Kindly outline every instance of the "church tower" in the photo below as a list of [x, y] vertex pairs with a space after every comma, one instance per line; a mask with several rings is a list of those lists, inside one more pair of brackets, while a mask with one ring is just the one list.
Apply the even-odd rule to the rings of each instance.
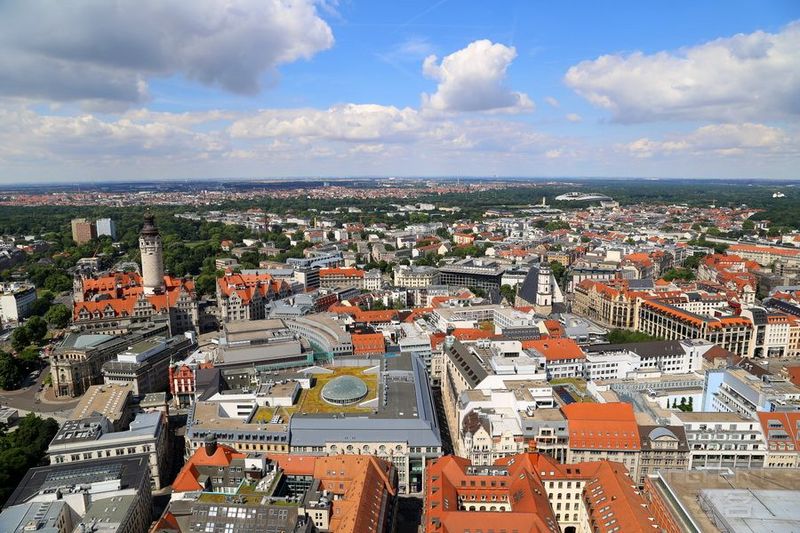
[[148, 295], [159, 293], [164, 291], [164, 271], [162, 242], [158, 229], [155, 224], [153, 215], [148, 213], [144, 218], [144, 224], [140, 233], [139, 242], [141, 256], [144, 293]]
[[545, 314], [550, 314], [552, 311], [553, 296], [551, 282], [551, 267], [546, 263], [542, 263], [538, 269], [535, 309], [538, 313]]

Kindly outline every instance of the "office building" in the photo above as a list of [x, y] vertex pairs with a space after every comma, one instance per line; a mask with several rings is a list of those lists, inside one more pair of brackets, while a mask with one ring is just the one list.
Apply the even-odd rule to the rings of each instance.
[[101, 368], [104, 384], [131, 384], [133, 396], [141, 396], [155, 392], [163, 392], [169, 390], [168, 375], [168, 368], [172, 359], [181, 360], [187, 356], [196, 346], [192, 336], [180, 335], [169, 338], [153, 337], [140, 341], [117, 355], [115, 359], [104, 363]]
[[[94, 531], [98, 533], [124, 532], [129, 533], [146, 533], [151, 523], [152, 505], [151, 483], [149, 477], [148, 456], [142, 454], [99, 459], [89, 462], [57, 464], [32, 468], [27, 472], [5, 504], [7, 510], [16, 506], [33, 503], [63, 502], [70, 507], [74, 526], [70, 531]], [[39, 506], [40, 511], [51, 512], [47, 506]], [[61, 511], [62, 516], [66, 522], [68, 511]]]
[[505, 268], [498, 263], [489, 259], [484, 259], [468, 258], [452, 264], [444, 266], [439, 269], [440, 275], [440, 283], [447, 286], [456, 287], [466, 287], [479, 289], [485, 291], [499, 290], [501, 285], [501, 279]]
[[167, 425], [165, 416], [161, 412], [139, 413], [126, 431], [114, 431], [111, 422], [102, 415], [96, 415], [85, 418], [67, 420], [58, 431], [48, 447], [47, 454], [52, 464], [73, 463], [127, 455], [143, 454], [148, 457], [150, 477], [153, 488], [159, 489], [166, 483], [167, 457]]
[[165, 337], [168, 333], [168, 326], [164, 324], [156, 324], [140, 329], [136, 329], [125, 335], [94, 334], [88, 333], [68, 333], [50, 354], [51, 373], [55, 395], [59, 397], [78, 397], [91, 386], [103, 382], [102, 366], [130, 347], [140, 342], [153, 337]]

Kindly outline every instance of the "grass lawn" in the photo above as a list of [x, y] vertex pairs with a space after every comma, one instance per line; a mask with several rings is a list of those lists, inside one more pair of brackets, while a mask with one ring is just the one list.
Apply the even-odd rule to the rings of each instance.
[[367, 387], [368, 391], [366, 397], [361, 402], [366, 401], [377, 397], [377, 374], [364, 374], [365, 367], [345, 367], [343, 368], [333, 368], [334, 372], [330, 374], [316, 375], [316, 384], [312, 389], [305, 391], [306, 393], [297, 404], [297, 408], [304, 413], [347, 413], [372, 412], [373, 409], [369, 408], [359, 407], [358, 404], [348, 405], [334, 405], [330, 404], [321, 398], [321, 392], [323, 387], [334, 378], [345, 375], [355, 376], [363, 380]]

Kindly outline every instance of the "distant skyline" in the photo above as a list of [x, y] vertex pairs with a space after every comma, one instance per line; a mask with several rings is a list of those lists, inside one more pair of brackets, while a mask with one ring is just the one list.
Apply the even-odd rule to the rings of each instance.
[[196, 0], [192, 2], [155, 0], [77, 0], [68, 4], [38, 0], [11, 0], [0, 4], [0, 183], [86, 182], [112, 180], [378, 176], [566, 176], [744, 178], [800, 178], [800, 1], [641, 3], [560, 3], [404, 0], [399, 2], [248, 0]]

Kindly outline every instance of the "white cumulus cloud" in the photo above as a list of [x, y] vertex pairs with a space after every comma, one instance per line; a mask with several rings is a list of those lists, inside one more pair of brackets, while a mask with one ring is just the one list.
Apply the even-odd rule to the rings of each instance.
[[653, 140], [645, 137], [638, 139], [623, 146], [624, 150], [637, 157], [647, 157], [683, 153], [696, 155], [710, 153], [722, 156], [749, 153], [756, 155], [784, 154], [797, 150], [789, 135], [782, 129], [761, 124], [745, 123], [741, 124], [719, 124], [703, 126], [685, 135], [673, 135], [661, 140]]
[[127, 104], [139, 102], [147, 97], [149, 78], [179, 75], [191, 80], [237, 93], [252, 94], [260, 90], [263, 78], [275, 78], [279, 65], [310, 57], [334, 44], [331, 28], [319, 17], [313, 0], [114, 0], [78, 0], [67, 2], [51, 2], [46, 0], [0, 2], [0, 95], [33, 99]]
[[718, 39], [674, 52], [664, 51], [649, 55], [641, 53], [604, 55], [594, 60], [584, 61], [570, 68], [565, 75], [565, 83], [596, 106], [611, 110], [616, 120], [623, 122], [638, 122], [667, 119], [706, 119], [728, 121], [766, 120], [800, 114], [800, 22], [794, 22], [777, 33], [757, 32]]
[[526, 94], [511, 90], [506, 84], [507, 71], [517, 54], [515, 48], [485, 40], [479, 40], [471, 43], [466, 47], [439, 60], [435, 55], [428, 56], [423, 63], [423, 74], [439, 82], [435, 94], [422, 94], [423, 108], [438, 111], [473, 112], [478, 111], [496, 111], [519, 112], [533, 109], [533, 102]]

